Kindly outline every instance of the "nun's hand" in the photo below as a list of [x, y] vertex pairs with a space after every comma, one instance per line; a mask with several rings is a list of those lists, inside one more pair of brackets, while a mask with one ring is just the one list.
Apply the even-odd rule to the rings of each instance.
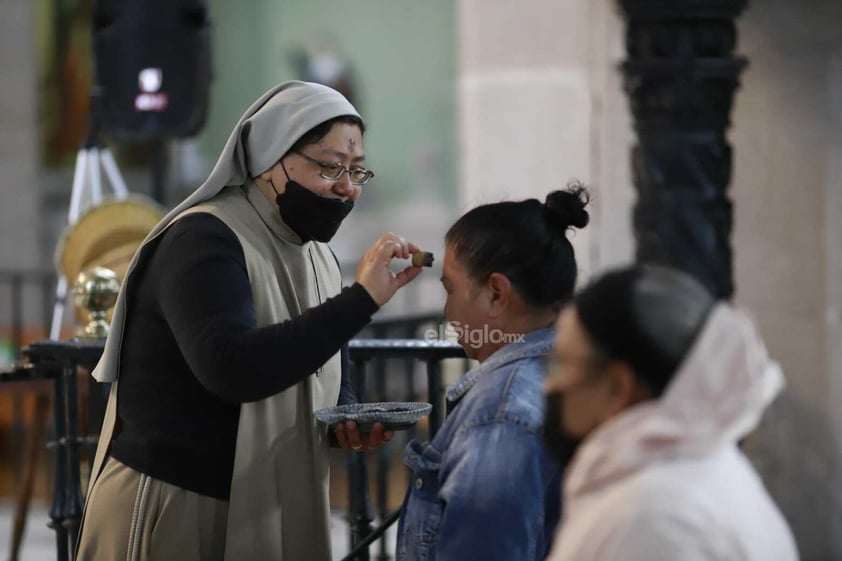
[[362, 285], [377, 304], [382, 306], [391, 299], [398, 289], [409, 283], [423, 271], [421, 267], [410, 266], [396, 274], [388, 268], [392, 258], [409, 259], [411, 254], [421, 251], [419, 247], [392, 233], [385, 233], [365, 252], [357, 268], [356, 281]]
[[381, 423], [374, 423], [371, 432], [365, 433], [359, 432], [355, 421], [348, 421], [335, 425], [334, 428], [337, 440], [342, 449], [349, 451], [370, 451], [375, 450], [385, 443], [392, 439], [394, 433], [391, 431], [386, 431]]

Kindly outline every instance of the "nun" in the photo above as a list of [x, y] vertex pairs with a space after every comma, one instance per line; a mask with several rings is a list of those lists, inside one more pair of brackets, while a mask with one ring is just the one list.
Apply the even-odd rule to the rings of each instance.
[[327, 561], [331, 558], [328, 489], [328, 447], [332, 442], [349, 450], [372, 451], [392, 436], [380, 426], [362, 435], [351, 422], [328, 429], [314, 421], [313, 411], [356, 400], [347, 378], [347, 343], [396, 292], [419, 274], [422, 268], [410, 266], [395, 274], [387, 267], [393, 258], [408, 259], [420, 249], [394, 233], [382, 234], [362, 256], [353, 285], [342, 289], [338, 262], [327, 245], [374, 174], [366, 166], [363, 144], [364, 123], [356, 110], [339, 92], [318, 84], [293, 81], [280, 84], [261, 96], [238, 121], [208, 179], [154, 227], [133, 258], [119, 295], [105, 348], [93, 376], [112, 385], [92, 472], [77, 547], [77, 560], [226, 560], [257, 559]]

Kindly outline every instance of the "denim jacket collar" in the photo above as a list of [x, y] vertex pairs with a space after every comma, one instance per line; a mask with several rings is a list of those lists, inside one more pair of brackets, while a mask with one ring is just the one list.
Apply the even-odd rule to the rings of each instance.
[[510, 362], [532, 356], [538, 356], [546, 354], [551, 348], [555, 332], [555, 327], [546, 327], [525, 334], [522, 340], [510, 343], [497, 350], [480, 365], [464, 374], [458, 381], [448, 388], [446, 398], [449, 408], [461, 399], [477, 382], [484, 373], [493, 371]]

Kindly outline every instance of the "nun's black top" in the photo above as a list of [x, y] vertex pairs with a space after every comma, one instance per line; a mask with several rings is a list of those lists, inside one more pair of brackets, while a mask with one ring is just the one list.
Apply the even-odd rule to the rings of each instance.
[[131, 468], [178, 487], [223, 500], [229, 497], [241, 403], [264, 399], [303, 381], [336, 353], [342, 351], [342, 381], [339, 403], [356, 402], [348, 377], [347, 342], [370, 321], [378, 306], [358, 282], [293, 319], [257, 329], [254, 306], [243, 251], [235, 234], [219, 219], [209, 214], [192, 214], [178, 220], [161, 235], [151, 253], [133, 274], [127, 289], [129, 297], [120, 366], [118, 397], [119, 433], [113, 441], [111, 455]]

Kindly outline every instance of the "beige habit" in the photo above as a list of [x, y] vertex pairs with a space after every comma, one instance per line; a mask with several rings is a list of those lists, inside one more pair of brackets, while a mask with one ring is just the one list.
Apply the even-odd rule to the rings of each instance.
[[[126, 317], [126, 294], [132, 287], [132, 271], [143, 258], [147, 243], [184, 215], [201, 211], [213, 214], [229, 226], [243, 246], [259, 326], [290, 319], [341, 291], [338, 267], [326, 244], [315, 242], [301, 243], [300, 238], [282, 222], [276, 207], [261, 194], [250, 179], [275, 164], [301, 136], [316, 125], [338, 116], [359, 114], [343, 96], [330, 88], [305, 82], [285, 82], [266, 93], [250, 107], [237, 124], [207, 181], [169, 214], [152, 231], [132, 261], [116, 305], [111, 328], [102, 357], [93, 374], [100, 382], [113, 382], [89, 486], [92, 494], [105, 465], [117, 418], [117, 385], [119, 381], [121, 343]], [[224, 560], [251, 559], [327, 561], [331, 558], [329, 524], [327, 434], [313, 419], [313, 410], [337, 404], [340, 381], [340, 361], [338, 353], [306, 380], [270, 398], [241, 406], [233, 475], [225, 536]], [[138, 559], [144, 559], [143, 536], [132, 536]], [[143, 521], [134, 520], [137, 533], [145, 532]], [[170, 532], [177, 539], [179, 530], [177, 518]], [[136, 494], [142, 500], [142, 484]], [[106, 472], [116, 463], [112, 459]]]

